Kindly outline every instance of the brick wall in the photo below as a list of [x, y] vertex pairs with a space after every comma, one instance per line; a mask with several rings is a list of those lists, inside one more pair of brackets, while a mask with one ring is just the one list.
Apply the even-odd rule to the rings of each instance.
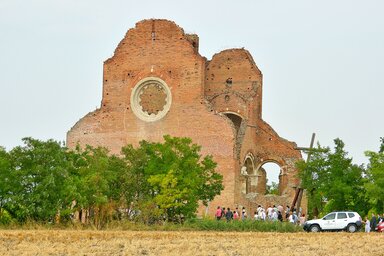
[[[265, 195], [258, 195], [251, 198], [242, 192], [244, 178], [239, 172], [244, 163], [246, 156], [251, 156], [255, 175], [260, 165], [266, 161], [274, 161], [287, 168], [284, 179], [281, 201], [292, 199], [292, 187], [299, 183], [295, 176], [294, 161], [301, 158], [300, 153], [293, 149], [295, 145], [279, 137], [268, 124], [261, 119], [262, 103], [262, 75], [249, 52], [243, 49], [232, 49], [223, 51], [213, 56], [212, 60], [208, 61], [198, 53], [199, 39], [197, 35], [188, 35], [173, 22], [165, 20], [145, 20], [136, 24], [135, 28], [130, 29], [115, 50], [114, 56], [104, 62], [102, 103], [100, 108], [88, 114], [77, 122], [67, 134], [67, 143], [69, 147], [74, 147], [76, 143], [107, 146], [113, 153], [119, 153], [121, 147], [127, 144], [138, 145], [139, 140], [161, 141], [164, 134], [191, 137], [194, 143], [202, 145], [202, 155], [211, 154], [218, 164], [217, 171], [223, 174], [225, 190], [211, 204], [209, 211], [211, 215], [218, 205], [227, 207], [246, 206], [252, 209], [257, 202], [265, 202]], [[138, 82], [149, 77], [163, 80], [170, 90], [172, 101], [169, 111], [162, 119], [152, 122], [143, 121], [132, 112], [131, 95]], [[236, 115], [243, 120], [240, 126], [233, 123], [229, 114]], [[261, 181], [253, 178], [252, 185]], [[205, 209], [201, 206], [200, 213]], [[249, 190], [255, 192], [256, 188]]]

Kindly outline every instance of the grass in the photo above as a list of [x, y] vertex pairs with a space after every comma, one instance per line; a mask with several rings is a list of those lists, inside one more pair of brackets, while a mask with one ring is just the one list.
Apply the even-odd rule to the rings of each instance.
[[372, 233], [368, 234], [361, 232], [352, 234], [344, 232], [334, 233], [303, 233], [249, 232], [187, 231], [106, 231], [78, 230], [0, 230], [0, 255], [157, 255], [194, 255], [305, 255], [330, 255], [334, 256], [349, 255], [383, 255], [382, 242], [384, 234]]
[[[302, 228], [287, 222], [269, 222], [248, 220], [244, 221], [232, 221], [228, 223], [223, 220], [219, 221], [210, 219], [191, 219], [182, 224], [166, 223], [150, 225], [128, 221], [113, 221], [106, 224], [102, 230], [119, 230], [123, 231], [127, 230], [136, 231], [225, 231], [246, 232], [250, 231], [257, 232], [298, 232], [302, 231]], [[1, 229], [5, 229], [14, 230], [18, 229], [27, 230], [98, 230], [94, 225], [85, 225], [78, 223], [55, 224], [32, 222], [27, 222], [23, 224], [13, 224], [4, 226], [0, 226]]]

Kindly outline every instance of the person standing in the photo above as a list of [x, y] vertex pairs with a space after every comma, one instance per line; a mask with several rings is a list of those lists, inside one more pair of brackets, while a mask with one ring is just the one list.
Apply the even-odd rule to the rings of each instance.
[[273, 221], [277, 221], [278, 219], [278, 214], [277, 213], [273, 208], [272, 213], [271, 220]]
[[372, 213], [372, 217], [370, 223], [370, 229], [371, 231], [375, 231], [376, 229], [377, 221], [376, 217], [374, 213]]
[[223, 219], [226, 218], [226, 212], [225, 207], [222, 207], [221, 215]]
[[219, 220], [221, 219], [222, 215], [222, 211], [220, 206], [218, 206], [215, 214], [216, 220], [220, 221]]
[[270, 205], [267, 209], [267, 217], [270, 221], [272, 217], [272, 211], [273, 209]]
[[290, 209], [289, 205], [286, 206], [285, 215], [285, 219], [288, 220], [290, 213]]
[[240, 216], [239, 218], [239, 214], [238, 211], [235, 210], [233, 213], [233, 219], [236, 220], [234, 221], [239, 220]]
[[259, 215], [256, 210], [254, 213], [254, 220], [259, 220]]
[[282, 211], [278, 211], [278, 220], [281, 222], [283, 222], [283, 216], [281, 212]]
[[265, 221], [266, 219], [266, 214], [264, 208], [262, 208], [260, 212], [260, 220]]
[[225, 213], [226, 217], [227, 222], [230, 222], [233, 218], [233, 214], [229, 207], [227, 209], [226, 215]]
[[367, 216], [365, 219], [365, 232], [368, 233], [369, 233], [371, 229], [370, 224], [370, 222]]
[[306, 220], [305, 214], [302, 214], [300, 218], [299, 217], [299, 222], [301, 226], [304, 226], [304, 224]]
[[242, 208], [242, 213], [241, 217], [243, 221], [247, 218], [247, 213], [245, 209], [245, 207]]

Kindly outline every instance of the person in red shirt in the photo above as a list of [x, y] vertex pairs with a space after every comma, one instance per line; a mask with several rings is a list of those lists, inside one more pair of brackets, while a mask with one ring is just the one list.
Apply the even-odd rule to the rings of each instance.
[[234, 211], [233, 214], [233, 219], [235, 220], [239, 220], [239, 216], [238, 211]]
[[222, 215], [222, 211], [220, 206], [218, 206], [216, 211], [215, 216], [217, 220], [220, 220]]

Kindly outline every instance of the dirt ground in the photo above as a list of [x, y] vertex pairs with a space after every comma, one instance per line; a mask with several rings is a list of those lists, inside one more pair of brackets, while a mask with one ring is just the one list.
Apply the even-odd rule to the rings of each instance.
[[152, 231], [107, 231], [29, 230], [0, 230], [0, 255], [158, 255], [241, 255], [330, 255], [334, 256], [345, 255], [384, 255], [383, 234], [372, 233], [368, 234], [362, 233], [349, 234], [344, 232], [338, 233], [265, 233], [247, 232], [243, 233], [227, 232], [174, 232]]

